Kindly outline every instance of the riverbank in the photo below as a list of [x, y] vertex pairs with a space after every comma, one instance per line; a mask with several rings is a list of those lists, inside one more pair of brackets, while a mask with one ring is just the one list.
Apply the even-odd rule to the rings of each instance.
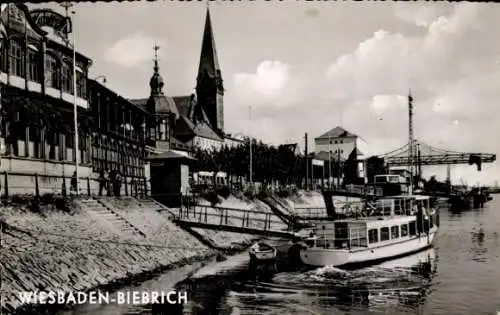
[[86, 205], [83, 201], [74, 201], [69, 210], [63, 211], [50, 205], [42, 205], [40, 211], [30, 211], [26, 205], [12, 204], [1, 208], [0, 215], [2, 222], [2, 249], [0, 253], [2, 296], [2, 314], [26, 314], [19, 299], [18, 293], [25, 291], [61, 291], [65, 292], [86, 291], [98, 288], [115, 289], [127, 283], [144, 280], [158, 272], [215, 256], [218, 252], [206, 246], [194, 237], [171, 222], [167, 216], [145, 206], [138, 208], [115, 209], [117, 215], [109, 209]]
[[[0, 253], [1, 275], [1, 306], [2, 314], [40, 314], [42, 309], [37, 308], [34, 313], [31, 307], [23, 306], [18, 296], [19, 291], [61, 291], [65, 292], [88, 291], [100, 288], [112, 291], [131, 283], [144, 281], [166, 270], [171, 270], [184, 265], [214, 257], [222, 251], [226, 254], [238, 253], [259, 237], [254, 235], [196, 229], [197, 234], [184, 230], [172, 222], [168, 211], [159, 211], [158, 204], [144, 200], [138, 200], [130, 197], [114, 198], [104, 197], [99, 199], [73, 200], [68, 207], [57, 207], [51, 204], [41, 205], [40, 210], [30, 210], [26, 203], [9, 204], [0, 208], [0, 222], [3, 223], [1, 241], [2, 249]], [[248, 208], [262, 210], [267, 207], [264, 203], [254, 200], [243, 200], [233, 197], [228, 199], [224, 205], [243, 209]]]

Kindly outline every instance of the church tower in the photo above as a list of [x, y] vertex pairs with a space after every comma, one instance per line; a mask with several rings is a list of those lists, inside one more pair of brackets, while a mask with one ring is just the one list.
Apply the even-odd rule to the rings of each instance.
[[216, 49], [209, 8], [207, 7], [205, 26], [203, 35], [201, 53], [200, 57], [196, 88], [197, 100], [199, 104], [205, 113], [212, 128], [220, 134], [224, 132], [224, 116], [223, 99], [224, 91], [223, 82]]
[[149, 83], [150, 87], [150, 96], [146, 104], [146, 110], [153, 115], [155, 118], [153, 125], [149, 126], [151, 134], [155, 135], [156, 141], [161, 141], [165, 142], [169, 145], [171, 143], [172, 131], [175, 126], [176, 121], [179, 117], [179, 113], [176, 105], [172, 97], [166, 96], [163, 90], [165, 83], [159, 71], [159, 63], [158, 54], [159, 46], [155, 44], [154, 49], [155, 53], [153, 73]]

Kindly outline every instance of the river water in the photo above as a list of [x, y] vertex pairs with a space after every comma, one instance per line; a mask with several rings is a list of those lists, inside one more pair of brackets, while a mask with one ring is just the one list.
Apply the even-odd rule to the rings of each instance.
[[[191, 274], [190, 280], [177, 285], [177, 289], [188, 291], [188, 303], [178, 307], [163, 305], [154, 308], [150, 305], [138, 306], [117, 305], [97, 306], [82, 306], [61, 314], [70, 315], [90, 314], [103, 315], [163, 314], [173, 315], [180, 314], [207, 315], [214, 314], [229, 315], [252, 314], [323, 314], [379, 314], [496, 315], [500, 308], [500, 195], [494, 195], [498, 198], [492, 201], [483, 209], [452, 213], [446, 209], [441, 210], [441, 226], [434, 248], [417, 254], [356, 271], [344, 271], [330, 267], [319, 268], [314, 270], [294, 270], [252, 274], [248, 270], [246, 253], [230, 258], [219, 265], [208, 265]], [[177, 270], [175, 274], [166, 274], [129, 290], [169, 290], [180, 276]]]

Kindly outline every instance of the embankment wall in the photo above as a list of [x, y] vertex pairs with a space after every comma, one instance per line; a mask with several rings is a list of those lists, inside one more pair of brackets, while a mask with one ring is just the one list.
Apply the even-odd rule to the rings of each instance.
[[79, 290], [87, 290], [138, 274], [160, 268], [210, 256], [216, 254], [187, 232], [179, 228], [165, 217], [154, 210], [146, 208], [127, 209], [127, 218], [146, 235], [140, 235], [118, 230], [77, 203], [72, 214], [44, 207], [42, 213], [28, 212], [25, 207], [11, 205], [0, 209], [0, 218], [4, 223], [1, 242], [2, 248], [0, 252], [2, 300], [2, 314], [8, 314], [21, 305], [17, 295], [19, 291], [40, 290], [61, 290], [67, 292]]

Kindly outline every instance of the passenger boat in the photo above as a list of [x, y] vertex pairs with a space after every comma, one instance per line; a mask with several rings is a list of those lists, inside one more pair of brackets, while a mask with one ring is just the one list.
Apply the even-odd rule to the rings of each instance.
[[252, 263], [255, 263], [271, 261], [275, 261], [277, 256], [277, 249], [272, 246], [261, 241], [254, 244], [249, 250], [250, 259]]
[[430, 207], [430, 197], [419, 195], [382, 196], [373, 204], [369, 204], [360, 212], [351, 217], [338, 220], [321, 220], [315, 224], [313, 236], [305, 239], [302, 243], [302, 247], [300, 251], [300, 258], [304, 264], [312, 266], [325, 266], [329, 265], [340, 267], [375, 263], [421, 251], [432, 246], [439, 224], [439, 213]]

